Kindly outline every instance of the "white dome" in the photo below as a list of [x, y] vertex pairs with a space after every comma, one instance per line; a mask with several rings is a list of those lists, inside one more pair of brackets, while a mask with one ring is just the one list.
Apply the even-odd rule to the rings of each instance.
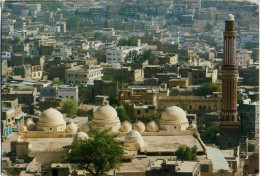
[[148, 132], [158, 132], [159, 130], [159, 128], [156, 122], [155, 121], [151, 121], [147, 124], [146, 129]]
[[134, 130], [137, 130], [139, 132], [144, 132], [145, 130], [145, 124], [143, 122], [139, 121], [138, 121], [134, 123]]
[[70, 124], [66, 126], [66, 132], [69, 133], [77, 133], [78, 130], [78, 126], [73, 122], [70, 123]]
[[132, 124], [126, 120], [126, 121], [123, 122], [121, 126], [121, 131], [124, 132], [130, 132], [132, 129]]
[[37, 130], [44, 131], [53, 131], [55, 127], [56, 129], [56, 131], [65, 131], [66, 127], [66, 124], [63, 118], [63, 115], [58, 111], [52, 108], [51, 108], [42, 112], [38, 122], [37, 125]]
[[234, 16], [232, 14], [228, 14], [226, 20], [229, 21], [234, 21]]
[[135, 130], [131, 130], [127, 135], [125, 138], [124, 145], [124, 147], [128, 148], [126, 149], [133, 151], [131, 150], [135, 151], [133, 150], [139, 150], [140, 148], [140, 147], [144, 146], [144, 142], [143, 138], [139, 132]]
[[89, 138], [87, 134], [84, 132], [80, 132], [76, 133], [76, 134], [73, 140], [73, 144], [76, 143], [77, 143], [81, 140], [88, 139]]
[[101, 120], [111, 120], [117, 118], [117, 111], [112, 106], [108, 105], [106, 105], [99, 107], [94, 113], [94, 119]]
[[61, 124], [65, 123], [63, 116], [59, 111], [52, 108], [48, 109], [42, 112], [38, 123], [41, 122], [41, 123], [50, 124]]
[[125, 143], [137, 143], [144, 144], [143, 138], [139, 132], [135, 130], [131, 130], [127, 135], [125, 138]]
[[36, 129], [36, 125], [33, 121], [29, 119], [29, 121], [28, 119], [25, 125], [28, 131], [34, 131]]
[[89, 123], [83, 123], [82, 125], [81, 123], [80, 130], [82, 132], [83, 132], [87, 133], [91, 131], [91, 128]]
[[172, 106], [167, 108], [163, 111], [161, 119], [167, 121], [173, 121], [177, 123], [181, 123], [186, 122], [184, 123], [188, 122], [188, 119], [186, 118], [186, 114], [184, 110], [179, 107], [175, 106]]

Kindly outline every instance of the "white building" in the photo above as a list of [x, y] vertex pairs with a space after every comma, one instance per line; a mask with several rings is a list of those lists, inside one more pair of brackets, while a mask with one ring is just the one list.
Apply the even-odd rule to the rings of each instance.
[[74, 86], [66, 85], [60, 85], [59, 87], [58, 85], [57, 93], [57, 97], [62, 98], [72, 98], [70, 99], [74, 98], [78, 103], [78, 86], [72, 87]]
[[48, 26], [47, 32], [48, 30], [48, 32], [59, 33], [61, 32], [60, 26]]
[[142, 46], [117, 46], [115, 47], [114, 47], [107, 49], [106, 54], [106, 61], [109, 63], [123, 63], [125, 62], [125, 58], [130, 51], [132, 51], [136, 50], [138, 53], [142, 52]]
[[245, 49], [243, 49], [238, 52], [237, 53], [237, 65], [240, 66], [244, 67], [248, 66], [253, 63], [253, 59], [251, 59], [250, 55], [252, 52], [253, 51], [249, 51]]
[[9, 32], [9, 36], [13, 37], [17, 37], [24, 38], [27, 36], [27, 31], [25, 30], [21, 31], [19, 31]]
[[52, 52], [52, 56], [55, 56], [53, 57], [58, 56], [62, 56], [64, 58], [68, 58], [72, 53], [71, 48], [69, 47], [60, 47], [62, 48], [57, 48]]
[[79, 85], [92, 85], [94, 84], [94, 80], [101, 80], [103, 75], [101, 72], [103, 69], [103, 67], [101, 67], [98, 65], [93, 66], [87, 65], [83, 66], [78, 66], [68, 69], [66, 69], [65, 74], [65, 80], [66, 84]]

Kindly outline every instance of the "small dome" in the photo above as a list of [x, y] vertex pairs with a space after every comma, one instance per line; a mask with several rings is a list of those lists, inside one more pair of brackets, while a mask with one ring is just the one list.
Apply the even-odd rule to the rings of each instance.
[[76, 134], [73, 140], [73, 144], [76, 143], [77, 143], [81, 140], [86, 139], [88, 139], [88, 135], [84, 132], [80, 132], [76, 133]]
[[112, 106], [108, 105], [106, 105], [99, 107], [94, 113], [94, 119], [101, 120], [106, 120], [115, 119], [117, 116], [117, 111]]
[[29, 121], [28, 119], [25, 125], [28, 131], [34, 131], [36, 129], [36, 125], [33, 121], [29, 119]]
[[125, 143], [142, 143], [142, 144], [144, 143], [143, 138], [140, 133], [136, 130], [132, 130], [126, 135], [125, 139]]
[[77, 133], [78, 130], [78, 126], [73, 122], [70, 123], [70, 124], [66, 126], [66, 132], [69, 133]]
[[134, 123], [134, 130], [137, 130], [139, 132], [144, 132], [145, 130], [145, 124], [143, 122], [139, 121], [138, 121]]
[[91, 128], [89, 123], [83, 123], [82, 125], [81, 123], [80, 130], [82, 132], [83, 132], [87, 133], [91, 131]]
[[40, 118], [39, 117], [39, 122], [47, 124], [61, 124], [65, 123], [63, 116], [59, 111], [52, 108], [48, 109], [42, 112]]
[[126, 121], [123, 122], [121, 126], [121, 131], [124, 132], [130, 132], [132, 129], [132, 124], [126, 120]]
[[146, 129], [148, 132], [158, 132], [159, 130], [159, 128], [156, 122], [155, 121], [151, 121], [147, 124]]
[[228, 14], [226, 20], [229, 21], [234, 21], [234, 16], [232, 14]]
[[161, 119], [167, 121], [173, 121], [177, 123], [181, 123], [186, 122], [184, 123], [188, 122], [188, 119], [186, 118], [186, 114], [184, 110], [179, 107], [175, 106], [172, 106], [167, 108], [163, 111]]

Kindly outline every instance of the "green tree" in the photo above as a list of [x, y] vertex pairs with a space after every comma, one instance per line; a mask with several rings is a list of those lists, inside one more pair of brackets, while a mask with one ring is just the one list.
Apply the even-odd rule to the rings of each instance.
[[156, 110], [154, 118], [155, 122], [158, 123], [161, 118], [162, 112], [163, 111], [160, 111]]
[[111, 80], [112, 82], [116, 82], [116, 81], [113, 75], [111, 74], [106, 74], [108, 75], [104, 75], [102, 78], [102, 80]]
[[69, 17], [66, 21], [67, 29], [70, 30], [76, 30], [78, 25], [79, 17], [75, 15], [71, 17]]
[[124, 38], [121, 38], [118, 43], [118, 46], [127, 46], [125, 45], [130, 46], [137, 46], [137, 43], [138, 39], [134, 36], [130, 37], [128, 39]]
[[14, 37], [13, 41], [12, 39], [12, 44], [19, 44], [20, 42], [20, 38], [18, 37]]
[[52, 83], [60, 85], [64, 85], [64, 82], [62, 80], [61, 81], [59, 77], [58, 79], [54, 79], [54, 82]]
[[65, 114], [66, 112], [67, 117], [74, 117], [72, 116], [76, 115], [77, 111], [78, 111], [78, 107], [77, 103], [75, 99], [66, 99], [62, 101], [62, 107], [61, 105], [62, 109], [62, 110]]
[[183, 145], [179, 146], [178, 150], [175, 152], [178, 160], [197, 160], [197, 147], [195, 145], [192, 147], [191, 148], [187, 146]]
[[222, 91], [221, 86], [215, 83], [209, 82], [207, 83], [205, 83], [201, 85], [198, 89], [194, 91], [195, 95], [200, 96], [212, 95], [214, 91], [215, 92], [220, 92]]
[[125, 58], [125, 62], [130, 61], [136, 63], [142, 63], [144, 60], [142, 54], [138, 54], [138, 51], [134, 50], [132, 51], [131, 51], [127, 54]]
[[124, 108], [123, 107], [119, 107], [117, 108], [116, 109], [117, 113], [119, 118], [121, 122], [124, 122], [126, 120], [130, 122], [131, 122], [131, 120], [126, 113]]
[[156, 58], [154, 54], [152, 54], [152, 50], [150, 48], [149, 50], [145, 50], [143, 54], [143, 60], [148, 60], [148, 62], [150, 65], [154, 65], [155, 63], [155, 58]]
[[108, 135], [108, 130], [102, 131], [94, 130], [96, 131], [92, 131], [93, 135], [93, 138], [86, 139], [72, 145], [71, 151], [64, 156], [64, 162], [76, 163], [79, 169], [84, 169], [91, 173], [91, 175], [96, 176], [100, 176], [105, 173], [113, 169], [117, 169], [121, 165], [121, 161], [123, 158], [123, 152], [124, 152], [123, 148], [120, 144], [120, 141], [116, 140], [117, 135]]
[[103, 33], [101, 32], [96, 32], [95, 31], [94, 36], [95, 41], [97, 39], [101, 39], [103, 37]]
[[116, 107], [118, 103], [118, 100], [115, 98], [109, 97], [108, 100], [110, 105], [114, 107]]
[[204, 27], [207, 31], [210, 31], [213, 27], [213, 26], [210, 22], [209, 24], [209, 20]]
[[207, 142], [211, 142], [215, 143], [216, 137], [216, 136], [219, 132], [219, 123], [217, 122], [213, 122], [205, 131], [205, 139]]

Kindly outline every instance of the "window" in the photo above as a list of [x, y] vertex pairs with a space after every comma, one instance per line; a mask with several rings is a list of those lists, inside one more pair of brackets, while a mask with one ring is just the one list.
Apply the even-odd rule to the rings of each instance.
[[146, 108], [145, 113], [148, 113], [148, 109], [147, 110]]
[[141, 111], [139, 110], [137, 110], [137, 114], [140, 115], [141, 113]]

